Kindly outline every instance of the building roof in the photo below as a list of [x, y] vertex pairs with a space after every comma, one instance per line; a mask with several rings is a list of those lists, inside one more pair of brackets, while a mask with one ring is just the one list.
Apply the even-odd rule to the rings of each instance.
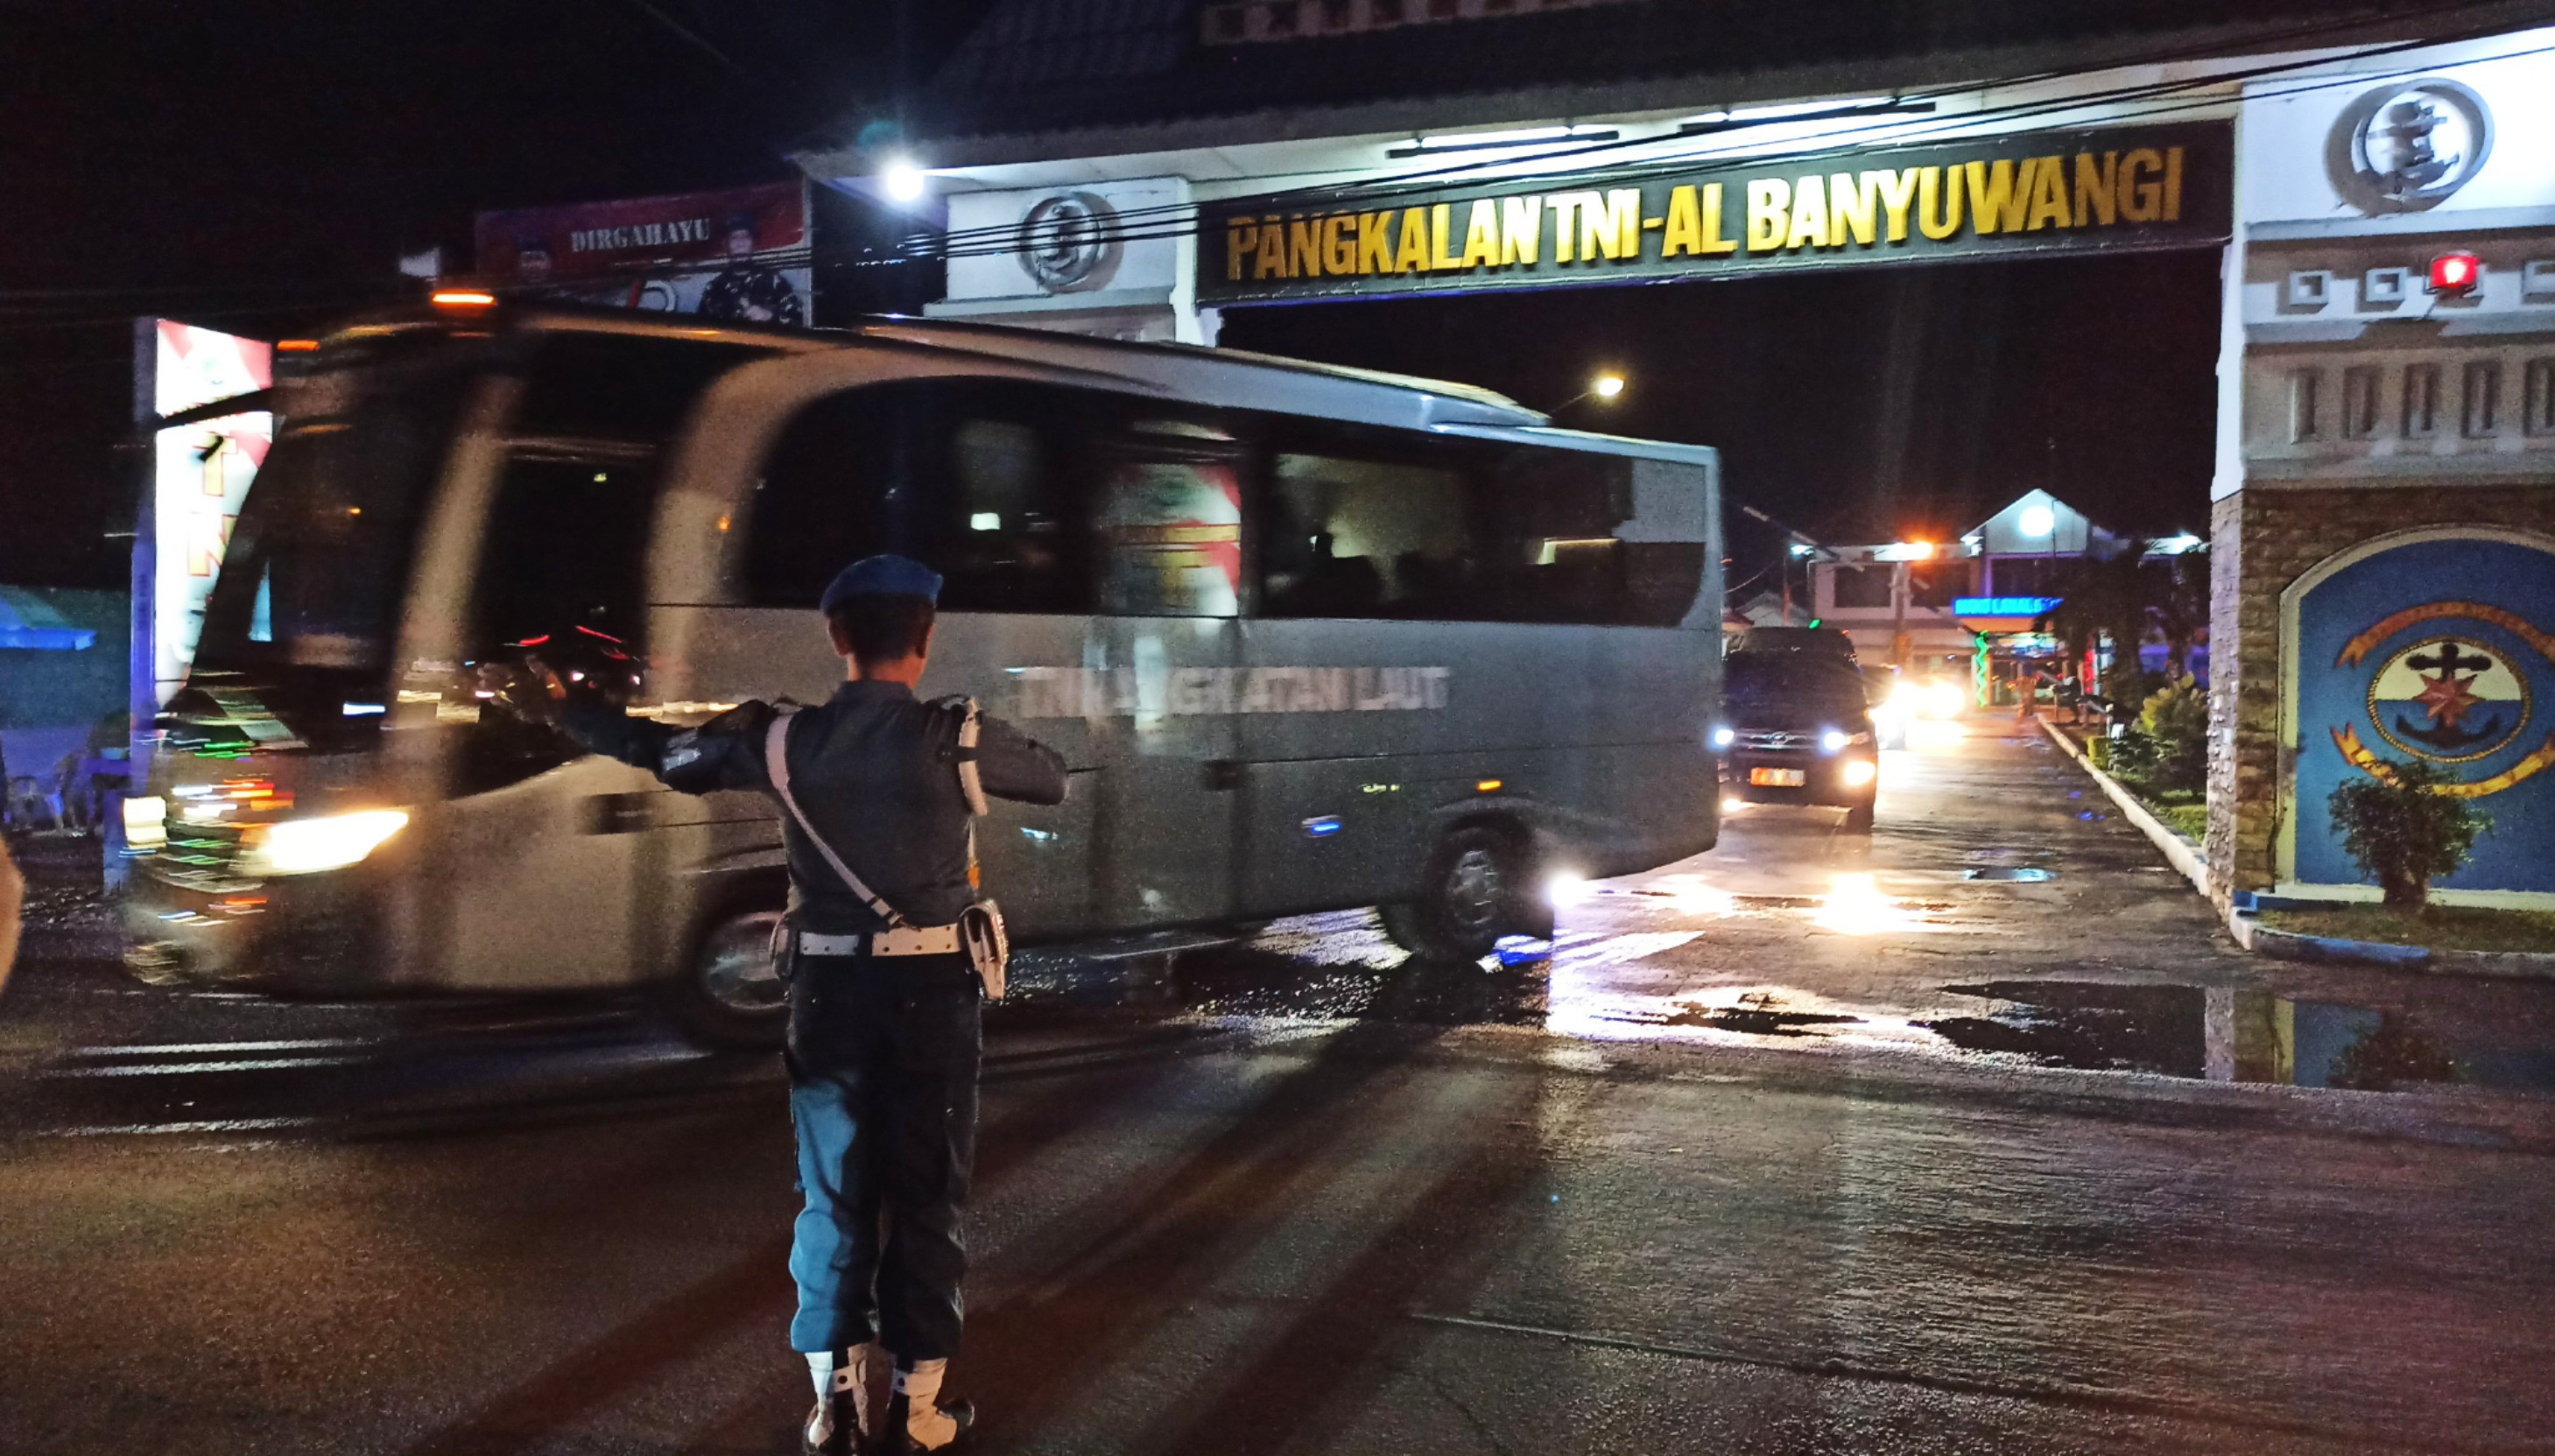
[[[1507, 118], [1893, 87], [2118, 61], [2192, 43], [2222, 51], [2341, 39], [2348, 25], [2363, 35], [2387, 6], [2323, 0], [2251, 0], [2236, 23], [2222, 0], [1909, 0], [1884, 5], [1815, 0], [1784, 6], [1724, 6], [1673, 0], [997, 0], [933, 78], [907, 99], [908, 126], [922, 139], [1021, 137], [1261, 117], [1246, 130], [1200, 128], [1176, 139], [1186, 146], [1268, 138], [1266, 112], [1345, 112], [1292, 135], [1397, 130], [1389, 111], [1454, 126]], [[1671, 83], [1646, 104], [1625, 92], [1657, 82]], [[1381, 25], [1372, 18], [1390, 4], [1413, 19]], [[838, 135], [858, 135], [861, 118], [849, 118]]]

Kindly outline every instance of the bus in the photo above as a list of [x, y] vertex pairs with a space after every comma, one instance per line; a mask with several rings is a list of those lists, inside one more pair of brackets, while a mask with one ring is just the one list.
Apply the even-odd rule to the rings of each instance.
[[477, 669], [531, 644], [585, 643], [637, 712], [689, 724], [752, 697], [821, 701], [843, 673], [811, 609], [828, 576], [851, 558], [896, 549], [945, 574], [927, 695], [969, 694], [1060, 752], [1072, 774], [1060, 806], [1001, 805], [978, 826], [986, 877], [1022, 942], [1128, 941], [1371, 905], [1406, 946], [1479, 957], [1507, 934], [1549, 935], [1548, 882], [1651, 868], [1713, 845], [1722, 580], [1713, 450], [1567, 430], [1488, 390], [1247, 354], [893, 316], [830, 332], [494, 305], [370, 319], [333, 332], [276, 392], [277, 439], [235, 525], [186, 680], [149, 733], [149, 788], [127, 802], [129, 966], [144, 979], [326, 996], [651, 990], [702, 1040], [756, 1044], [776, 1036], [784, 1001], [766, 950], [787, 890], [775, 805], [757, 793], [683, 794], [490, 705]]

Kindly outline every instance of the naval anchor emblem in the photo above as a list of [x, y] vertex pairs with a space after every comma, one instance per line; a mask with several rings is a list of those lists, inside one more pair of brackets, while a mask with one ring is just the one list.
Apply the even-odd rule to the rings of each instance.
[[1096, 193], [1077, 191], [1044, 197], [1029, 208], [1020, 227], [1015, 249], [1024, 270], [1045, 293], [1056, 294], [1096, 289], [1106, 285], [1120, 253], [1117, 209]]
[[[2385, 656], [2369, 682], [2366, 704], [2369, 723], [2385, 743], [2400, 752], [2444, 766], [2471, 765], [2476, 776], [2442, 786], [2441, 791], [2466, 798], [2498, 792], [2555, 764], [2555, 732], [2514, 760], [2505, 751], [2525, 748], [2534, 702], [2524, 663], [2480, 635], [2431, 633]], [[2481, 603], [2437, 602], [2395, 613], [2353, 639], [2341, 652], [2336, 667], [2359, 667], [2382, 643], [2409, 628], [2460, 620], [2500, 629], [2555, 661], [2555, 638], [2505, 609]], [[2385, 764], [2361, 738], [2356, 723], [2330, 730], [2337, 748], [2355, 767], [2382, 779]]]
[[2466, 184], [2485, 164], [2493, 142], [2492, 118], [2481, 97], [2471, 87], [2439, 77], [2385, 86], [2362, 95], [2340, 118], [2332, 136], [2328, 162], [2332, 180], [2342, 194], [2363, 212], [2371, 214], [2420, 211], [2434, 206]]

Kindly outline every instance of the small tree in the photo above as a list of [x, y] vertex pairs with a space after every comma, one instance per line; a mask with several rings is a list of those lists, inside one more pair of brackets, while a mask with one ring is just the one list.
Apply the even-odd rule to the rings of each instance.
[[2381, 760], [2371, 766], [2368, 776], [2355, 778], [2334, 789], [2327, 802], [2333, 823], [2342, 831], [2344, 849], [2380, 888], [2385, 906], [2418, 913], [2426, 910], [2431, 879], [2457, 871], [2468, 860], [2476, 838], [2489, 829], [2489, 819], [2467, 799], [2441, 791], [2445, 777], [2428, 763]]

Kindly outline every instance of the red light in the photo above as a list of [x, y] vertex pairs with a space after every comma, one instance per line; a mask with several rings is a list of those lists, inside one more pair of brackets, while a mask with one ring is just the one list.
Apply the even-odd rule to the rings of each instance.
[[2462, 295], [2473, 291], [2481, 279], [2481, 261], [2472, 253], [2456, 252], [2441, 255], [2431, 260], [2428, 283], [2429, 291], [2434, 294]]
[[313, 339], [295, 338], [278, 340], [274, 346], [277, 352], [310, 352], [318, 350], [318, 342]]

